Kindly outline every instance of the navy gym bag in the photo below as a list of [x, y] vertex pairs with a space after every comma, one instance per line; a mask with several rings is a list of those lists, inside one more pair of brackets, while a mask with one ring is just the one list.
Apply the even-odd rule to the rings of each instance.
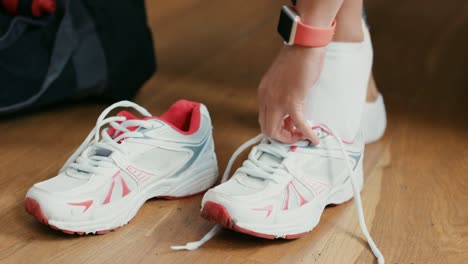
[[0, 9], [0, 115], [33, 108], [44, 105], [68, 100], [93, 97], [113, 101], [132, 98], [145, 81], [151, 77], [156, 68], [154, 49], [151, 32], [148, 27], [145, 10], [144, 0], [57, 0], [57, 11], [51, 15], [39, 18], [19, 16], [12, 17]]

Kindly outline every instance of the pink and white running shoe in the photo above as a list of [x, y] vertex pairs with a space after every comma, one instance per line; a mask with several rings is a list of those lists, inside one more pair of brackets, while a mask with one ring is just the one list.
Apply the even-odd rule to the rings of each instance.
[[[69, 234], [105, 233], [123, 226], [131, 220], [146, 201], [154, 197], [169, 199], [181, 198], [203, 192], [215, 184], [218, 174], [218, 169], [214, 146], [210, 116], [206, 107], [201, 104], [184, 100], [180, 100], [173, 104], [166, 113], [159, 117], [154, 117], [146, 110], [137, 104], [127, 101], [115, 103], [104, 111], [97, 120], [96, 126], [82, 144], [63, 166], [58, 175], [48, 180], [37, 183], [27, 192], [25, 204], [26, 211], [45, 224]], [[106, 118], [110, 111], [119, 107], [131, 107], [146, 117], [140, 119], [129, 112], [124, 111], [115, 116]]]
[[[223, 176], [223, 183], [209, 190], [203, 197], [201, 213], [203, 217], [218, 224], [206, 235], [201, 240], [172, 248], [176, 250], [194, 250], [214, 236], [222, 227], [259, 237], [271, 239], [280, 238], [295, 239], [309, 232], [317, 225], [326, 206], [332, 204], [342, 204], [354, 197], [357, 205], [359, 221], [362, 230], [367, 239], [372, 251], [377, 258], [379, 263], [384, 263], [384, 258], [370, 236], [365, 223], [361, 203], [360, 192], [363, 186], [363, 167], [364, 141], [361, 133], [353, 142], [344, 142], [328, 127], [322, 125], [314, 127], [314, 131], [320, 139], [320, 144], [316, 146], [311, 145], [309, 141], [300, 141], [293, 144], [285, 144], [266, 137], [262, 134], [243, 144], [233, 155]], [[260, 142], [260, 144], [252, 148], [248, 158], [234, 174], [232, 178], [228, 180], [230, 170], [235, 160], [239, 154], [250, 146]]]

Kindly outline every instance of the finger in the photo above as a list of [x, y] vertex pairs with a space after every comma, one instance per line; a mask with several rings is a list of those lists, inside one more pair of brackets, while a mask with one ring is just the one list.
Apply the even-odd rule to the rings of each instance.
[[[287, 142], [289, 143], [293, 143], [298, 140], [304, 137], [300, 130], [297, 129], [291, 117], [288, 115], [284, 120], [284, 124], [283, 129], [288, 131], [289, 133], [290, 131], [290, 140], [287, 141], [294, 141], [292, 142]], [[284, 131], [280, 132], [285, 135], [284, 133], [287, 133]]]
[[306, 139], [310, 140], [313, 145], [317, 145], [321, 142], [317, 136], [314, 132], [312, 128], [307, 123], [302, 112], [295, 112], [291, 117], [294, 123], [298, 129], [303, 135]]
[[291, 144], [297, 141], [302, 138], [302, 134], [295, 126], [293, 121], [289, 115], [287, 115], [283, 120], [280, 130], [273, 134], [273, 138], [284, 143]]
[[292, 132], [288, 130], [283, 127], [279, 132], [279, 136], [276, 138], [275, 139], [281, 142], [288, 144], [292, 144], [301, 139], [303, 134], [297, 131]]
[[267, 111], [265, 120], [266, 120], [265, 126], [265, 130], [263, 131], [267, 136], [284, 143], [289, 143], [294, 140], [293, 139], [293, 133], [286, 129], [284, 129], [284, 122], [285, 118], [283, 113], [276, 111]]
[[266, 135], [270, 137], [274, 137], [277, 136], [283, 125], [283, 114], [280, 112], [276, 111], [272, 109], [268, 109], [265, 114], [266, 114], [265, 119], [265, 131]]
[[284, 119], [284, 129], [285, 129], [291, 132], [292, 133], [294, 133], [296, 131], [296, 127], [295, 127], [294, 123], [289, 115]]

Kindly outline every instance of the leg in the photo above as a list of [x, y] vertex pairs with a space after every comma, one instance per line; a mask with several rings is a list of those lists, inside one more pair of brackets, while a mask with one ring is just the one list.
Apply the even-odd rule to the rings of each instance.
[[334, 42], [362, 42], [364, 37], [362, 29], [362, 12], [363, 0], [345, 0], [338, 13], [336, 18], [337, 22], [337, 26], [334, 37]]
[[[342, 6], [336, 20], [341, 21], [346, 21], [346, 23], [340, 23], [338, 27], [334, 37], [334, 41], [339, 42], [361, 42], [363, 39], [363, 33], [361, 29], [361, 16], [355, 15], [362, 10], [362, 0], [357, 1], [345, 1]], [[379, 94], [372, 72], [368, 84], [367, 96], [366, 101], [369, 102], [374, 102]]]
[[336, 129], [343, 139], [351, 141], [358, 135], [366, 97], [367, 88], [371, 70], [372, 60], [372, 48], [369, 34], [362, 21], [362, 0], [346, 0], [340, 9], [337, 16], [337, 27], [334, 40], [327, 48], [323, 69], [317, 82], [310, 91], [307, 98], [307, 106], [306, 115], [308, 119], [316, 122], [326, 124]]

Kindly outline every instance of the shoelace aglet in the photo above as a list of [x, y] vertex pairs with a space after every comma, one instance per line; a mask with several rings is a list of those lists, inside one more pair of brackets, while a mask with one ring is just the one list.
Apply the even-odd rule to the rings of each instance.
[[222, 228], [220, 225], [215, 225], [203, 238], [197, 241], [187, 243], [186, 245], [180, 246], [171, 246], [171, 249], [174, 250], [195, 250], [202, 246], [202, 245], [208, 241], [218, 233]]
[[199, 244], [196, 242], [190, 242], [185, 245], [183, 246], [171, 246], [171, 249], [174, 250], [194, 250], [198, 249], [201, 245], [197, 245]]

